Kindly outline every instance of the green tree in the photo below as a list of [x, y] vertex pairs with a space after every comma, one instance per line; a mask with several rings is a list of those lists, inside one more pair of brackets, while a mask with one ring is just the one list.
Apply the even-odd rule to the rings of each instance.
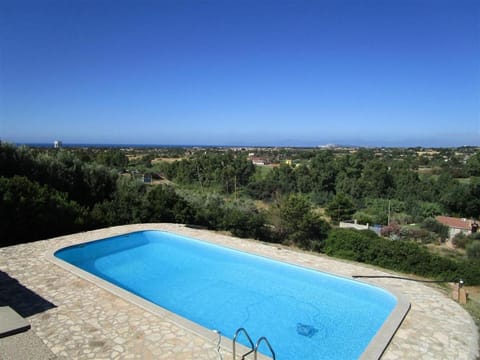
[[480, 151], [478, 151], [467, 160], [466, 165], [466, 170], [469, 176], [473, 176], [480, 177]]
[[335, 190], [335, 185], [337, 173], [337, 169], [335, 165], [335, 159], [332, 151], [320, 151], [315, 157], [311, 159], [310, 163], [310, 167], [312, 187], [312, 191], [321, 192], [328, 192], [333, 193]]
[[35, 156], [32, 150], [26, 147], [20, 147], [18, 148], [10, 144], [5, 144], [1, 143], [0, 146], [0, 176], [7, 177], [7, 178], [12, 177], [16, 175], [22, 176], [26, 176], [30, 173], [35, 169]]
[[4, 246], [22, 242], [32, 241], [69, 233], [85, 229], [86, 210], [74, 202], [68, 199], [67, 194], [59, 192], [46, 185], [41, 185], [24, 177], [14, 176], [10, 178], [0, 177], [0, 229], [1, 237], [0, 246]]
[[298, 192], [303, 193], [305, 194], [313, 191], [313, 179], [312, 179], [310, 171], [306, 165], [302, 164], [295, 168], [294, 171], [296, 182], [296, 188]]
[[367, 163], [364, 168], [362, 174], [361, 178], [359, 180], [359, 186], [362, 190], [363, 196], [366, 197], [383, 198], [387, 197], [393, 187], [393, 179], [390, 173], [387, 165], [383, 162], [379, 160], [372, 160]]
[[325, 238], [329, 228], [325, 221], [321, 219], [319, 215], [314, 212], [310, 203], [306, 197], [300, 194], [290, 194], [280, 206], [280, 232], [284, 239], [294, 243], [303, 248], [321, 247], [318, 242]]
[[355, 213], [356, 209], [352, 199], [348, 196], [344, 194], [337, 194], [332, 201], [328, 203], [326, 209], [326, 214], [333, 220], [331, 221], [337, 222], [345, 220], [351, 220], [354, 213]]
[[88, 164], [81, 161], [74, 153], [67, 150], [63, 150], [52, 152], [42, 152], [36, 153], [30, 149], [22, 147], [18, 148], [1, 144], [0, 149], [0, 175], [7, 177], [11, 177], [15, 175], [28, 177], [32, 181], [55, 189], [60, 192], [68, 194], [68, 198], [83, 206], [90, 208], [97, 203], [111, 199], [115, 190], [115, 186], [118, 175], [106, 167], [95, 164]]
[[395, 164], [392, 168], [391, 173], [391, 177], [393, 182], [394, 192], [394, 197], [397, 199], [406, 201], [407, 200], [416, 200], [420, 198], [421, 192], [420, 179], [417, 172], [411, 169], [411, 167], [405, 162]]
[[474, 177], [470, 179], [470, 183], [468, 186], [468, 197], [465, 201], [465, 208], [463, 214], [467, 217], [477, 218], [476, 219], [480, 218], [480, 177]]
[[476, 260], [480, 260], [480, 240], [475, 240], [466, 246], [466, 253], [468, 258], [471, 259]]
[[69, 195], [78, 202], [91, 209], [96, 204], [113, 199], [115, 194], [118, 175], [114, 172], [106, 167], [95, 164], [84, 165], [81, 179], [77, 179], [81, 182], [75, 187], [74, 194]]
[[168, 165], [164, 164], [162, 167], [169, 178], [182, 185], [193, 185], [198, 186], [203, 189], [210, 188], [216, 191], [220, 190], [226, 193], [233, 193], [238, 191], [247, 185], [255, 172], [255, 166], [242, 154], [237, 154], [231, 151], [225, 153], [207, 152], [198, 153], [188, 159], [181, 160]]
[[465, 210], [469, 204], [469, 196], [470, 196], [468, 187], [456, 181], [450, 187], [446, 189], [444, 193], [441, 196], [439, 200], [448, 213], [453, 214], [459, 216], [466, 215]]
[[91, 213], [94, 226], [109, 226], [127, 224], [142, 222], [144, 212], [143, 207], [145, 202], [146, 186], [138, 180], [128, 177], [123, 176], [118, 178], [116, 186], [116, 191], [112, 200], [106, 201], [95, 205]]
[[265, 239], [266, 235], [265, 218], [263, 213], [258, 211], [253, 204], [247, 204], [238, 202], [231, 202], [224, 207], [225, 216], [224, 217], [224, 225], [225, 230], [231, 231], [234, 236], [245, 238], [247, 237], [259, 239]]
[[96, 158], [96, 161], [101, 164], [114, 168], [122, 169], [127, 167], [129, 162], [127, 157], [123, 151], [118, 149], [107, 149], [99, 152]]
[[347, 195], [355, 199], [360, 199], [362, 196], [362, 192], [360, 188], [359, 182], [357, 177], [353, 177], [346, 171], [341, 171], [338, 175], [336, 181], [336, 193], [339, 193]]
[[142, 158], [140, 160], [140, 164], [145, 167], [148, 168], [152, 168], [152, 160], [156, 159], [155, 158], [155, 156], [153, 153], [149, 153], [149, 154], [142, 156]]
[[294, 192], [296, 187], [296, 182], [294, 170], [291, 166], [285, 164], [281, 164], [281, 167], [275, 168], [272, 172], [268, 174], [265, 180], [267, 182], [271, 181], [275, 185], [274, 188], [282, 194], [286, 194]]
[[426, 218], [421, 225], [422, 228], [432, 232], [436, 234], [440, 237], [441, 241], [445, 241], [448, 238], [449, 234], [449, 230], [448, 226], [442, 224], [437, 221], [433, 218]]
[[438, 215], [442, 214], [442, 210], [441, 206], [437, 203], [431, 202], [421, 201], [417, 201], [415, 205], [420, 211], [420, 216], [425, 219], [428, 218], [433, 218]]
[[155, 186], [147, 193], [142, 210], [142, 221], [151, 222], [162, 222], [185, 223], [192, 223], [194, 216], [194, 210], [182, 197], [178, 195], [172, 187], [164, 185], [165, 186]]
[[225, 213], [224, 208], [226, 204], [224, 199], [219, 193], [215, 192], [210, 192], [205, 195], [200, 196], [195, 199], [196, 203], [196, 216], [195, 222], [201, 225], [206, 226], [211, 229], [223, 229], [225, 221], [224, 220]]

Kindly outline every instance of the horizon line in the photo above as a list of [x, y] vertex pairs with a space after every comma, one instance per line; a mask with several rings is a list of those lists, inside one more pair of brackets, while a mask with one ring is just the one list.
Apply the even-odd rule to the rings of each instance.
[[345, 148], [403, 148], [405, 149], [414, 148], [443, 149], [448, 148], [480, 148], [480, 145], [471, 145], [467, 144], [461, 145], [376, 145], [344, 144], [337, 143], [333, 143], [314, 145], [301, 145], [247, 144], [179, 144], [141, 143], [105, 142], [107, 143], [95, 142], [64, 142], [60, 140], [54, 140], [50, 142], [12, 142], [4, 140], [0, 140], [0, 144], [11, 144], [17, 146], [44, 147], [53, 147], [55, 141], [60, 141], [62, 147], [72, 148], [77, 147], [95, 147], [100, 148], [117, 147], [152, 148], [157, 147], [170, 148], [193, 148], [197, 147], [202, 148], [297, 148], [320, 149]]

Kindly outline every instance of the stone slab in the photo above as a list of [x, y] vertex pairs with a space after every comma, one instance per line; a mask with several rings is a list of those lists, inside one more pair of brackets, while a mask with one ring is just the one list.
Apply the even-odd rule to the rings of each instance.
[[0, 306], [0, 338], [12, 335], [21, 332], [26, 331], [30, 329], [30, 325], [27, 320], [22, 317], [9, 306]]
[[35, 333], [32, 330], [20, 333], [8, 337], [0, 338], [0, 360], [53, 360], [57, 358]]

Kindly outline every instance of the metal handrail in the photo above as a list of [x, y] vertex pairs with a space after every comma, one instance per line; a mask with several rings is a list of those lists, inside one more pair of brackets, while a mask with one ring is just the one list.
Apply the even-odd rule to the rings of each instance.
[[247, 331], [243, 328], [243, 327], [236, 330], [233, 340], [233, 359], [236, 360], [236, 342], [237, 338], [241, 331], [242, 332], [243, 332], [248, 340], [251, 346], [251, 350], [248, 352], [242, 355], [242, 359], [246, 358], [244, 357], [254, 352], [254, 344]]
[[254, 353], [254, 360], [257, 360], [257, 355], [259, 346], [262, 341], [265, 341], [272, 355], [272, 359], [275, 360], [276, 360], [275, 354], [267, 338], [263, 336], [260, 338], [259, 338], [255, 346]]
[[215, 330], [212, 331], [217, 334], [218, 337], [217, 340], [216, 350], [219, 356], [220, 360], [223, 360], [223, 355], [221, 353], [221, 345], [222, 336], [220, 331], [215, 329]]

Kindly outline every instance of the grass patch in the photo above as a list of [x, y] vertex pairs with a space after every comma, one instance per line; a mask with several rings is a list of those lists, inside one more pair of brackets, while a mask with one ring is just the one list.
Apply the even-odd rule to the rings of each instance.
[[465, 185], [469, 185], [471, 181], [471, 178], [457, 178], [457, 179], [459, 182], [460, 183]]
[[448, 247], [444, 245], [430, 244], [426, 245], [426, 247], [433, 253], [441, 256], [444, 257], [456, 260], [462, 260], [466, 259], [465, 250], [461, 249], [453, 249]]

